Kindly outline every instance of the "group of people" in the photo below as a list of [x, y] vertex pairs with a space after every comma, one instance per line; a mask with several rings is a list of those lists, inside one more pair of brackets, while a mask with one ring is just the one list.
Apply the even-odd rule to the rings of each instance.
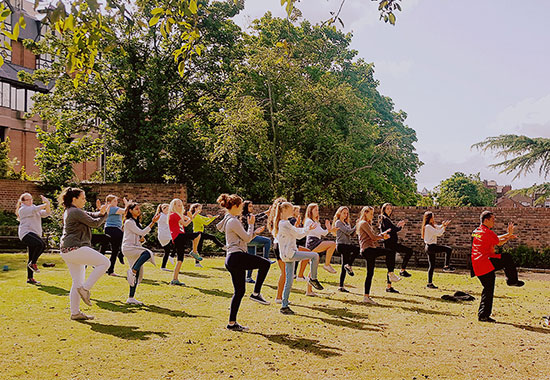
[[[367, 304], [378, 304], [371, 296], [371, 288], [376, 258], [384, 256], [387, 271], [385, 292], [398, 293], [393, 284], [410, 275], [406, 269], [414, 250], [399, 242], [398, 234], [408, 221], [404, 220], [395, 223], [392, 219], [393, 207], [390, 203], [383, 204], [378, 220], [378, 231], [373, 227], [374, 207], [363, 206], [353, 227], [349, 207], [339, 207], [332, 221], [321, 223], [318, 204], [308, 204], [303, 222], [299, 206], [295, 206], [283, 198], [277, 198], [266, 212], [254, 214], [253, 204], [237, 195], [221, 194], [217, 201], [226, 211], [225, 216], [216, 225], [217, 229], [225, 234], [225, 245], [214, 236], [205, 232], [205, 227], [216, 220], [220, 215], [201, 215], [201, 204], [191, 204], [187, 212], [181, 199], [174, 199], [168, 204], [161, 204], [149, 224], [143, 227], [140, 204], [123, 198], [124, 209], [118, 207], [118, 196], [108, 195], [103, 203], [97, 200], [95, 212], [84, 211], [87, 196], [81, 188], [68, 187], [59, 195], [59, 202], [64, 209], [60, 251], [72, 278], [70, 294], [71, 320], [94, 319], [80, 310], [80, 300], [91, 306], [90, 290], [103, 274], [113, 275], [117, 258], [128, 261], [127, 280], [129, 285], [128, 304], [142, 305], [135, 297], [137, 287], [143, 277], [143, 265], [148, 261], [154, 263], [154, 254], [143, 246], [144, 238], [158, 223], [158, 239], [165, 252], [161, 268], [166, 270], [167, 260], [177, 256], [170, 285], [184, 285], [178, 278], [186, 249], [189, 245], [197, 267], [201, 267], [203, 241], [210, 240], [226, 253], [225, 267], [230, 272], [234, 289], [227, 329], [245, 332], [248, 328], [237, 323], [237, 314], [248, 283], [255, 283], [250, 300], [266, 305], [270, 303], [261, 294], [262, 286], [272, 264], [277, 262], [280, 272], [275, 301], [281, 305], [280, 313], [295, 314], [290, 307], [290, 292], [294, 279], [307, 282], [306, 295], [315, 296], [314, 290], [322, 290], [323, 286], [317, 278], [321, 254], [325, 252], [325, 262], [321, 267], [329, 273], [337, 273], [331, 265], [331, 258], [335, 251], [341, 256], [339, 291], [346, 293], [345, 282], [346, 275], [354, 276], [353, 268], [354, 260], [360, 256], [366, 261], [367, 272], [364, 283], [363, 301]], [[494, 322], [491, 317], [496, 271], [504, 268], [508, 286], [524, 286], [518, 278], [516, 267], [509, 254], [496, 254], [495, 247], [515, 238], [513, 224], [509, 224], [506, 234], [498, 236], [492, 231], [495, 221], [494, 213], [486, 211], [481, 214], [480, 225], [473, 233], [472, 256], [473, 274], [478, 277], [483, 287], [478, 316], [479, 321]], [[52, 214], [50, 201], [42, 196], [43, 205], [34, 205], [32, 196], [25, 192], [18, 200], [16, 214], [20, 222], [19, 237], [28, 247], [28, 283], [37, 284], [33, 274], [38, 272], [37, 260], [45, 248], [42, 233], [41, 219]], [[436, 224], [434, 214], [428, 210], [423, 217], [421, 231], [429, 264], [427, 288], [437, 289], [433, 282], [436, 253], [445, 253], [444, 271], [451, 272], [455, 270], [451, 265], [452, 248], [437, 244], [437, 238], [443, 235], [451, 221]], [[92, 229], [105, 224], [105, 232], [111, 240], [111, 260], [91, 247]], [[269, 259], [271, 238], [261, 235], [266, 226], [272, 238], [276, 262]], [[396, 252], [402, 254], [403, 259], [399, 275], [394, 273]], [[86, 265], [94, 267], [89, 276], [85, 278]], [[322, 239], [329, 234], [335, 235], [335, 241]], [[256, 228], [256, 224], [264, 219], [267, 225]], [[255, 255], [258, 247], [264, 251], [262, 256]], [[252, 270], [257, 270], [256, 280], [252, 278]], [[305, 270], [309, 264], [309, 275], [305, 276]]]

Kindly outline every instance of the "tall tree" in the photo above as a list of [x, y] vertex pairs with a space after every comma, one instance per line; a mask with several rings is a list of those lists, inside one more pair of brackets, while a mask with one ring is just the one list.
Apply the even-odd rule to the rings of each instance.
[[444, 180], [436, 187], [435, 192], [436, 199], [439, 206], [459, 207], [462, 206], [475, 206], [480, 207], [485, 206], [490, 207], [495, 205], [496, 197], [495, 191], [485, 187], [478, 174], [469, 176], [457, 171], [449, 178]]

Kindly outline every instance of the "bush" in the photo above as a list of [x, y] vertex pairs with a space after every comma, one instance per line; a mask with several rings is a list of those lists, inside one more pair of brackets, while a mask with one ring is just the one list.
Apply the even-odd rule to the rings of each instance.
[[16, 216], [13, 212], [4, 211], [0, 210], [0, 226], [18, 226], [18, 222]]
[[517, 266], [521, 267], [530, 268], [539, 268], [550, 269], [550, 247], [539, 249], [533, 248], [525, 245], [521, 245], [513, 248], [508, 247], [504, 248], [498, 246], [497, 253], [507, 252], [512, 256]]

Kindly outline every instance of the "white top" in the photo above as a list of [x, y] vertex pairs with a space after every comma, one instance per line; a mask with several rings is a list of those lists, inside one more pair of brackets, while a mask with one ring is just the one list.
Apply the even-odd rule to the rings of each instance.
[[[134, 219], [127, 219], [124, 223], [124, 230], [122, 245], [122, 252], [125, 257], [131, 258], [135, 260], [147, 249], [143, 247], [140, 241], [141, 238], [151, 231], [151, 228], [149, 227], [142, 229], [138, 227]], [[151, 258], [150, 260], [154, 265], [154, 255], [151, 254]]]
[[302, 238], [307, 235], [308, 231], [304, 228], [299, 228], [294, 226], [287, 220], [280, 220], [278, 227], [278, 232], [276, 238], [278, 242], [281, 260], [285, 262], [291, 261], [295, 254], [298, 249], [296, 244], [296, 240]]
[[[313, 237], [321, 239], [324, 236], [328, 234], [328, 231], [324, 229], [321, 227], [321, 223], [316, 222], [309, 218], [306, 218], [304, 224], [304, 229], [308, 232], [305, 234], [309, 237]], [[309, 226], [313, 224], [317, 223], [317, 227], [312, 230], [309, 230]]]
[[437, 244], [437, 237], [443, 235], [445, 231], [445, 228], [441, 225], [436, 225], [435, 227], [429, 224], [427, 224], [424, 228], [424, 240], [425, 244]]
[[170, 243], [171, 239], [171, 235], [169, 226], [168, 221], [168, 215], [164, 213], [161, 213], [160, 216], [158, 223], [158, 238], [159, 242], [161, 245], [163, 247]]
[[42, 223], [41, 219], [50, 215], [45, 209], [41, 209], [40, 206], [33, 205], [29, 206], [23, 204], [19, 209], [19, 218], [20, 222], [18, 230], [18, 236], [21, 240], [26, 234], [31, 232], [34, 233], [40, 237], [42, 236]]

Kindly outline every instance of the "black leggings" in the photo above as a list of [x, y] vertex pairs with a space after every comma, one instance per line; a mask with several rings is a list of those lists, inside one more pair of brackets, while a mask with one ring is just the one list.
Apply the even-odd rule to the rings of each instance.
[[395, 243], [386, 241], [385, 243], [384, 241], [384, 247], [397, 253], [403, 254], [403, 259], [402, 263], [401, 268], [404, 272], [407, 266], [409, 261], [413, 254], [413, 249], [412, 249], [401, 244], [396, 242]]
[[169, 243], [162, 247], [164, 251], [164, 254], [162, 262], [161, 268], [166, 268], [166, 266], [169, 256], [175, 257], [175, 249], [174, 244], [170, 241]]
[[224, 244], [214, 235], [209, 234], [204, 232], [201, 232], [201, 237], [198, 246], [198, 253], [200, 254], [202, 253], [203, 243], [205, 240], [209, 240], [213, 242], [216, 246], [220, 248], [224, 247]]
[[111, 263], [107, 273], [110, 274], [114, 272], [115, 265], [117, 257], [122, 260], [121, 257], [122, 257], [121, 246], [123, 238], [123, 232], [120, 228], [114, 227], [105, 227], [105, 233], [110, 236], [111, 250], [110, 263]]
[[344, 268], [346, 264], [351, 266], [356, 258], [360, 255], [360, 249], [357, 245], [343, 244], [336, 244], [336, 250], [341, 256], [341, 268], [340, 281], [339, 286], [344, 288], [344, 283], [346, 275], [346, 272]]
[[177, 254], [178, 260], [178, 261], [182, 261], [184, 260], [184, 256], [186, 245], [186, 243], [191, 242], [201, 234], [200, 232], [183, 232], [185, 233], [180, 233], [173, 242], [175, 246]]
[[[27, 245], [28, 249], [28, 264], [36, 264], [39, 257], [44, 251], [46, 247], [45, 242], [36, 234], [32, 232], [29, 232], [20, 240]], [[33, 271], [27, 267], [27, 278], [32, 280], [33, 276]]]
[[[395, 265], [395, 253], [392, 251], [385, 248], [378, 247], [376, 248], [367, 248], [360, 253], [367, 262], [367, 272], [365, 280], [365, 294], [370, 294], [370, 290], [374, 273], [376, 257], [385, 256], [386, 260], [386, 265], [388, 272], [393, 272]], [[387, 277], [387, 283], [391, 284], [388, 275]]]
[[137, 288], [139, 276], [140, 274], [141, 268], [145, 262], [147, 262], [151, 257], [151, 256], [150, 252], [146, 250], [146, 251], [142, 252], [142, 253], [138, 259], [134, 264], [131, 269], [136, 271], [136, 280], [135, 285], [130, 287], [129, 296], [131, 298], [135, 297], [135, 292]]
[[428, 270], [428, 283], [432, 283], [433, 279], [433, 275], [436, 263], [436, 253], [440, 253], [445, 252], [445, 261], [444, 266], [447, 267], [450, 265], [450, 261], [452, 250], [452, 248], [448, 246], [444, 246], [435, 244], [430, 244], [425, 246], [425, 251], [428, 256], [429, 267]]
[[225, 261], [225, 266], [231, 275], [234, 288], [234, 293], [231, 302], [229, 322], [236, 322], [237, 314], [246, 289], [246, 285], [245, 278], [247, 270], [258, 269], [258, 273], [254, 289], [254, 293], [261, 293], [261, 288], [270, 268], [270, 262], [266, 259], [262, 257], [249, 254], [245, 252], [239, 251], [228, 254]]

